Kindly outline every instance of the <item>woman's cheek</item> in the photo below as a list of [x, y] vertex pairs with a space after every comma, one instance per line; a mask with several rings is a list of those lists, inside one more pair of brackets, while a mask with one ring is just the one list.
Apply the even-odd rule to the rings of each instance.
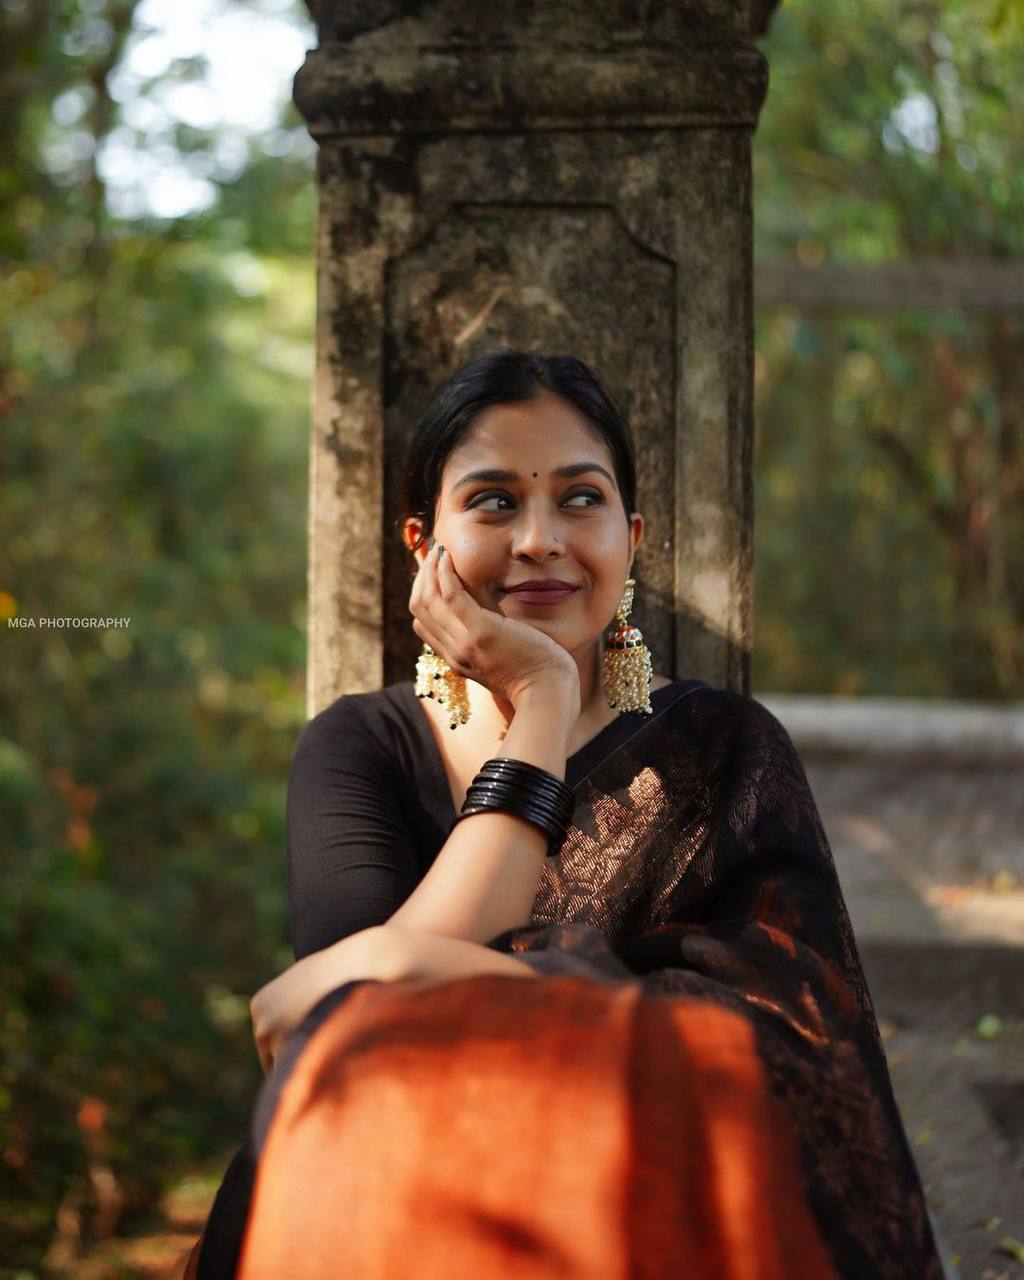
[[461, 559], [454, 558], [459, 554], [456, 550], [453, 554], [453, 562], [468, 592], [481, 608], [496, 610], [503, 594], [498, 588], [499, 575], [497, 571], [490, 571], [484, 561], [479, 557], [474, 557], [471, 552], [464, 550]]
[[463, 534], [452, 534], [448, 542], [441, 540], [459, 576], [470, 591], [486, 590], [488, 584], [487, 559], [477, 539]]
[[[599, 615], [606, 621], [613, 620], [623, 595], [627, 573], [628, 561], [620, 561], [617, 547], [609, 550], [608, 558], [603, 562], [599, 577], [595, 577], [592, 603], [591, 607], [595, 615]], [[620, 564], [620, 569], [616, 572], [615, 565]]]

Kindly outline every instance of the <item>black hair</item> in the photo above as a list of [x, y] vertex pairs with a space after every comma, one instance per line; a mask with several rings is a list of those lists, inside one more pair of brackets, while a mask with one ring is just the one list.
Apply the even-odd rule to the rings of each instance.
[[507, 346], [493, 349], [463, 364], [438, 388], [415, 425], [406, 460], [403, 498], [405, 517], [416, 516], [424, 522], [417, 548], [432, 534], [443, 471], [449, 456], [466, 436], [475, 418], [490, 405], [529, 401], [546, 389], [560, 396], [578, 410], [609, 449], [628, 524], [636, 503], [636, 469], [634, 444], [628, 421], [593, 371], [581, 360], [571, 355], [544, 355]]

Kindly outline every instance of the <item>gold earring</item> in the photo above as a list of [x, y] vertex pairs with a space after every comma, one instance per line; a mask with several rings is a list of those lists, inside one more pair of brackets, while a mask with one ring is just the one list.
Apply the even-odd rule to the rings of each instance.
[[454, 730], [459, 724], [467, 724], [470, 714], [465, 678], [454, 673], [444, 659], [433, 651], [429, 644], [425, 643], [416, 663], [415, 693], [417, 697], [432, 697], [447, 708], [449, 717], [449, 727]]
[[616, 625], [607, 639], [603, 657], [603, 687], [609, 706], [620, 711], [639, 711], [646, 715], [654, 714], [649, 698], [653, 672], [651, 656], [639, 628], [628, 624], [628, 615], [632, 607], [636, 581], [631, 577], [626, 580], [625, 589], [616, 614]]

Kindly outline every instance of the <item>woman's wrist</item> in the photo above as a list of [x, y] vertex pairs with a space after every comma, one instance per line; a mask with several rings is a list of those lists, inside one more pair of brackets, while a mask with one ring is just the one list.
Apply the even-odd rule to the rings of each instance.
[[568, 722], [571, 727], [579, 716], [581, 708], [581, 696], [578, 675], [575, 671], [564, 678], [548, 677], [540, 679], [526, 686], [517, 696], [514, 706], [516, 717], [522, 712], [532, 714], [538, 711], [560, 717], [563, 722]]
[[569, 743], [580, 713], [579, 690], [564, 684], [533, 685], [522, 694], [516, 707], [516, 712], [498, 755], [521, 759], [544, 768], [563, 778]]
[[540, 976], [531, 966], [509, 954], [493, 950], [480, 943], [386, 925], [381, 927], [375, 944], [380, 950], [381, 971], [387, 973], [389, 979], [429, 982], [439, 982], [486, 974], [535, 978]]
[[391, 981], [403, 975], [406, 958], [403, 949], [402, 931], [390, 928], [386, 925], [370, 926], [331, 945], [322, 952], [322, 978], [324, 993], [345, 982], [361, 979], [374, 979], [382, 981]]

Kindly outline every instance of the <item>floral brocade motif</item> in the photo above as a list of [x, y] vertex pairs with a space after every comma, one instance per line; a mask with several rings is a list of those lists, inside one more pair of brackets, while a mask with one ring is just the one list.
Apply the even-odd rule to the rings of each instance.
[[829, 845], [801, 761], [781, 723], [755, 699], [705, 686], [684, 693], [577, 782], [574, 817], [558, 856], [548, 858], [528, 925], [502, 933], [488, 945], [518, 955], [542, 973], [587, 975], [599, 981], [639, 983], [645, 994], [702, 1001], [739, 1013], [749, 1022], [765, 1077], [790, 1118], [798, 1142], [805, 1194], [838, 1273], [848, 1280], [943, 1280], [919, 1176], [896, 1103], [870, 994]]

